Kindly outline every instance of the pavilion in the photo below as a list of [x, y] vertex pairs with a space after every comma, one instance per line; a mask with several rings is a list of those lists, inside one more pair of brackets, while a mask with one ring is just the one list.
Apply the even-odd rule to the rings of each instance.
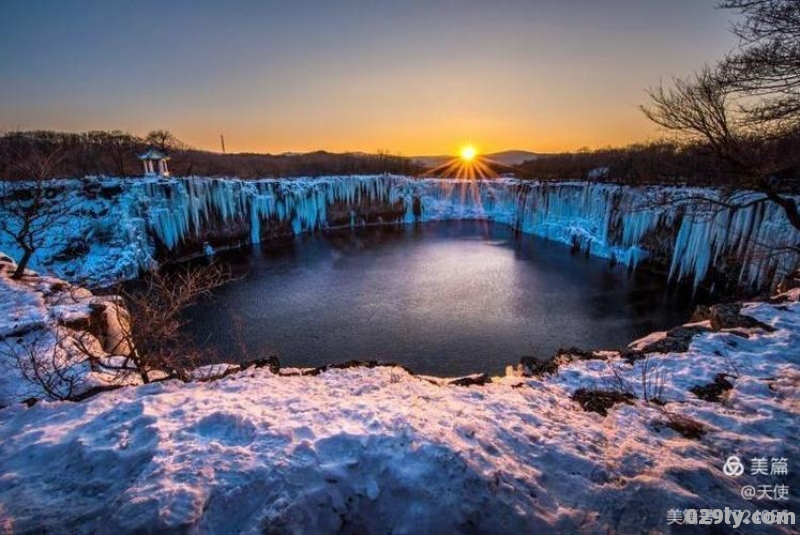
[[167, 164], [167, 161], [171, 159], [167, 154], [157, 149], [150, 147], [146, 152], [137, 156], [144, 163], [144, 176], [157, 176], [166, 177], [170, 176]]

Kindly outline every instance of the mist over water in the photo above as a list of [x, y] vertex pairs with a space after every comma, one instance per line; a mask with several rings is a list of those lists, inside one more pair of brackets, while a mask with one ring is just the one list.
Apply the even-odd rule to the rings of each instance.
[[282, 365], [308, 367], [354, 359], [395, 361], [418, 373], [452, 376], [477, 372], [502, 373], [507, 364], [516, 364], [521, 356], [550, 357], [560, 346], [600, 349], [622, 348], [634, 338], [687, 321], [691, 308], [687, 300], [670, 295], [658, 278], [641, 272], [631, 276], [623, 266], [612, 267], [606, 260], [571, 253], [568, 247], [528, 235], [516, 236], [507, 226], [478, 221], [463, 221], [410, 226], [374, 228], [297, 237], [290, 245], [267, 251], [256, 249], [233, 252], [219, 257], [237, 272], [247, 273], [243, 279], [224, 287], [192, 309], [187, 330], [196, 342], [213, 346], [221, 363], [240, 359], [237, 336], [245, 343], [252, 358], [278, 354]]

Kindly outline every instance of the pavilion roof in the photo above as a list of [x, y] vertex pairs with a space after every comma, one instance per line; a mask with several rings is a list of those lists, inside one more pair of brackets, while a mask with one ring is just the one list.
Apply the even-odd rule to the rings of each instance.
[[160, 160], [164, 159], [169, 160], [170, 158], [166, 153], [157, 149], [151, 147], [144, 153], [137, 156], [141, 160]]

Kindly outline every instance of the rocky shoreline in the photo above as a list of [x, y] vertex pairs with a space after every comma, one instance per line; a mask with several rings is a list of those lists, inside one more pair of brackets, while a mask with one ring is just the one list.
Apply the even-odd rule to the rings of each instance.
[[[30, 293], [33, 301], [38, 301], [44, 309], [40, 315], [15, 320], [11, 313], [0, 335], [0, 341], [24, 338], [37, 330], [62, 329], [91, 338], [87, 344], [96, 345], [97, 355], [89, 355], [86, 371], [97, 376], [86, 382], [86, 387], [63, 399], [80, 401], [96, 393], [138, 383], [133, 374], [109, 363], [125, 358], [120, 353], [121, 326], [127, 314], [118, 298], [112, 295], [95, 296], [88, 290], [51, 277], [45, 277], [29, 271], [20, 283], [9, 278], [16, 266], [10, 258], [0, 253], [0, 284]], [[549, 358], [522, 357], [519, 364], [506, 366], [506, 377], [537, 378], [558, 373], [559, 367], [575, 362], [620, 360], [632, 365], [654, 353], [686, 353], [695, 337], [704, 333], [729, 333], [746, 339], [759, 330], [770, 334], [774, 328], [743, 313], [743, 301], [707, 306], [698, 306], [690, 322], [662, 332], [656, 332], [632, 342], [622, 350], [588, 350], [576, 348], [561, 349]], [[191, 381], [210, 381], [223, 378], [252, 368], [266, 368], [277, 376], [317, 376], [330, 370], [359, 367], [372, 368], [377, 367], [400, 368], [409, 375], [416, 376], [413, 371], [396, 363], [375, 361], [352, 361], [325, 364], [314, 368], [282, 368], [277, 356], [240, 363], [223, 363], [204, 366], [191, 370], [187, 379]], [[433, 384], [460, 386], [484, 385], [498, 379], [476, 370], [471, 376], [440, 378], [418, 375]], [[796, 272], [781, 283], [775, 296], [766, 300], [770, 303], [777, 304], [791, 301], [800, 287], [800, 272]], [[181, 378], [166, 371], [153, 372], [153, 382]], [[30, 404], [40, 397], [35, 395], [23, 399]], [[3, 303], [6, 309], [13, 303]]]

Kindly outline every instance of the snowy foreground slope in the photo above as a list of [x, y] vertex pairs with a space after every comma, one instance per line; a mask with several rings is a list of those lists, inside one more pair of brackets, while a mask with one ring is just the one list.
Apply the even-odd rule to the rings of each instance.
[[[789, 224], [781, 208], [773, 203], [751, 204], [761, 194], [735, 191], [736, 202], [747, 206], [738, 210], [722, 209], [701, 199], [718, 199], [722, 192], [697, 188], [637, 187], [581, 182], [540, 182], [509, 179], [481, 180], [423, 179], [381, 175], [259, 180], [215, 179], [201, 177], [127, 180], [107, 178], [53, 181], [54, 197], [64, 200], [70, 214], [46, 233], [46, 244], [35, 253], [30, 268], [94, 287], [122, 278], [132, 278], [164, 259], [202, 253], [208, 249], [262, 243], [277, 235], [288, 235], [327, 229], [378, 224], [470, 219], [489, 220], [634, 267], [651, 255], [670, 265], [670, 277], [698, 284], [715, 271], [724, 272], [729, 279], [751, 289], [773, 289], [785, 275], [800, 267], [800, 255], [790, 248], [797, 245], [797, 233]], [[0, 249], [18, 259], [20, 254], [10, 237], [0, 234]], [[22, 181], [12, 186], [23, 190], [28, 186]]]
[[[127, 347], [121, 342], [120, 311], [119, 301], [113, 296], [96, 296], [84, 288], [28, 270], [20, 280], [12, 280], [11, 275], [17, 267], [12, 260], [0, 252], [0, 407], [33, 398], [63, 399], [88, 393], [93, 389], [114, 385], [135, 384], [140, 381], [134, 373], [120, 371], [117, 362], [124, 359], [116, 356]], [[25, 380], [37, 377], [44, 378], [39, 381]]]
[[[724, 507], [800, 511], [800, 404], [797, 393], [800, 388], [800, 290], [794, 290], [780, 302], [746, 304], [734, 325], [714, 317], [680, 331], [657, 333], [633, 344], [628, 360], [612, 352], [566, 353], [540, 375], [524, 367], [484, 385], [462, 386], [409, 374], [399, 367], [330, 369], [312, 376], [298, 370], [246, 369], [216, 380], [188, 383], [172, 381], [123, 388], [79, 402], [40, 402], [30, 407], [17, 403], [0, 410], [0, 532], [107, 533], [148, 532], [247, 533], [433, 533], [668, 532], [667, 511], [674, 508]], [[788, 459], [788, 475], [726, 477], [721, 468], [731, 454], [750, 458]], [[581, 388], [631, 392], [638, 396], [605, 408], [607, 415], [585, 411], [577, 400]], [[742, 485], [789, 485], [789, 500], [742, 500]], [[719, 401], [703, 400], [688, 389], [701, 385], [713, 393], [720, 372], [732, 388], [718, 390]], [[748, 526], [744, 532], [791, 532], [792, 526]], [[665, 405], [643, 401], [642, 366], [651, 397], [656, 392]], [[41, 311], [40, 305], [20, 297], [19, 305]]]

